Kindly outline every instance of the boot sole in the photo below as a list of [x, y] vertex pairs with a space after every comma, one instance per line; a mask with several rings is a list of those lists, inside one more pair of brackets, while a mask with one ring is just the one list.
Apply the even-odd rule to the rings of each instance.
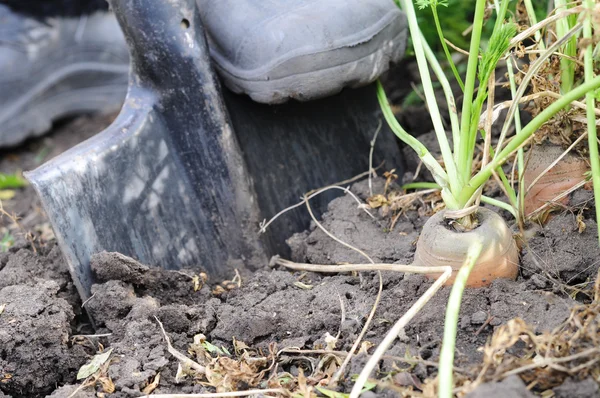
[[66, 67], [54, 72], [0, 111], [0, 147], [9, 147], [18, 145], [28, 138], [39, 136], [50, 130], [54, 121], [71, 115], [99, 111], [108, 112], [119, 109], [125, 96], [127, 88], [129, 65], [104, 64], [100, 63], [79, 63]]
[[382, 38], [390, 35], [386, 28], [369, 41], [360, 45], [368, 46], [371, 50], [368, 54], [357, 60], [305, 73], [296, 74], [276, 79], [269, 79], [265, 77], [259, 77], [250, 79], [239, 77], [241, 73], [231, 72], [216, 62], [216, 67], [228, 88], [234, 92], [239, 94], [243, 93], [248, 95], [256, 102], [271, 104], [283, 103], [292, 98], [303, 102], [336, 94], [346, 87], [356, 88], [364, 86], [372, 82], [389, 69], [390, 64], [401, 59], [405, 50], [408, 30], [404, 29], [393, 38], [386, 40]]

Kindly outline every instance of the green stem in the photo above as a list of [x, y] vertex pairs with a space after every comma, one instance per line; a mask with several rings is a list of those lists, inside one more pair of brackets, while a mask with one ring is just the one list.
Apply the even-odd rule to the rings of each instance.
[[[508, 198], [512, 206], [516, 208], [517, 206], [517, 197], [514, 189], [510, 185], [505, 173], [500, 165], [496, 170], [496, 171], [505, 189], [508, 194]], [[490, 146], [490, 158], [494, 158], [495, 153], [493, 148], [494, 147]]]
[[450, 294], [446, 310], [442, 348], [440, 354], [438, 379], [439, 377], [439, 398], [451, 398], [454, 396], [453, 392], [453, 374], [454, 354], [456, 341], [457, 329], [459, 315], [462, 297], [468, 278], [482, 250], [482, 243], [479, 241], [474, 241], [467, 253], [467, 257], [463, 265], [458, 272]]
[[404, 184], [401, 188], [403, 189], [401, 190], [426, 189], [441, 189], [441, 188], [438, 183], [430, 182], [412, 182], [414, 183], [410, 183]]
[[461, 121], [461, 135], [460, 150], [457, 158], [458, 168], [464, 181], [468, 181], [471, 174], [471, 169], [468, 165], [469, 161], [468, 157], [470, 140], [469, 135], [471, 131], [471, 108], [473, 105], [473, 96], [477, 71], [480, 41], [485, 10], [486, 0], [477, 0], [476, 5], [474, 18], [472, 35], [470, 45], [463, 101]]
[[[518, 180], [518, 191], [519, 195], [517, 201], [517, 208], [519, 216], [516, 217], [520, 225], [523, 220], [523, 208], [525, 189], [523, 186], [524, 164], [524, 151], [522, 147], [518, 149], [517, 156]], [[516, 86], [512, 62], [512, 58], [507, 58], [507, 65], [511, 96], [514, 101], [516, 94]], [[515, 132], [518, 136], [522, 129], [521, 121], [518, 109], [514, 114]], [[535, 22], [535, 15], [533, 19]]]
[[412, 148], [417, 154], [425, 166], [431, 173], [434, 179], [442, 188], [442, 197], [448, 208], [453, 209], [458, 209], [458, 203], [453, 195], [450, 191], [448, 176], [446, 172], [423, 144], [404, 130], [395, 117], [391, 108], [383, 87], [379, 81], [377, 83], [377, 97], [385, 119], [391, 129], [397, 137]]
[[458, 152], [458, 147], [460, 140], [460, 131], [457, 109], [455, 99], [449, 82], [441, 66], [437, 60], [435, 55], [425, 40], [421, 33], [423, 47], [427, 61], [428, 61], [434, 73], [442, 87], [447, 103], [452, 132], [455, 161], [456, 161], [456, 155]]
[[[588, 133], [588, 142], [592, 175], [596, 213], [596, 218], [598, 226], [599, 245], [600, 243], [600, 163], [595, 115], [595, 101], [593, 91], [586, 92], [586, 109]], [[592, 18], [591, 14], [594, 8], [594, 0], [586, 0], [585, 4], [588, 9], [588, 14], [584, 23], [583, 32], [584, 37], [589, 43], [584, 54], [584, 73], [585, 83], [588, 84], [594, 80], [592, 39], [593, 35], [592, 28]]]
[[451, 68], [456, 80], [458, 83], [462, 91], [464, 91], [464, 84], [453, 61], [450, 53], [444, 38], [443, 31], [442, 31], [437, 11], [437, 7], [432, 5], [431, 7], [437, 32], [445, 54], [448, 62]]
[[[527, 13], [530, 23], [531, 27], [532, 26], [538, 23], [537, 19], [533, 5], [530, 0], [524, 0], [524, 2]], [[541, 50], [545, 49], [545, 45], [543, 41], [541, 35], [541, 33], [538, 29], [535, 33], [535, 38], [538, 45]]]
[[[573, 61], [566, 57], [561, 57], [560, 62], [561, 93], [565, 93], [571, 90], [574, 84], [575, 65]], [[566, 17], [556, 21], [556, 28], [557, 38], [563, 38], [570, 29], [569, 24], [570, 18]], [[576, 37], [572, 37], [564, 46], [561, 51], [566, 55], [570, 57], [576, 57]], [[555, 7], [563, 11], [568, 9], [566, 0], [555, 0]]]
[[505, 210], [509, 212], [517, 219], [517, 212], [514, 207], [509, 204], [499, 200], [483, 195], [481, 197], [481, 201], [488, 204], [492, 205]]
[[574, 89], [550, 105], [523, 128], [520, 134], [516, 135], [496, 157], [474, 176], [470, 180], [465, 186], [458, 197], [459, 204], [464, 205], [481, 185], [482, 185], [490, 178], [492, 171], [500, 166], [519, 148], [524, 144], [531, 135], [553, 116], [573, 101], [576, 100], [600, 87], [600, 76], [587, 81]]
[[412, 0], [401, 0], [402, 8], [406, 14], [415, 54], [428, 109], [430, 113], [435, 132], [447, 173], [447, 179], [452, 195], [456, 195], [463, 188], [463, 182], [459, 177], [457, 169], [442, 120], [441, 114], [439, 110], [424, 50], [424, 46]]

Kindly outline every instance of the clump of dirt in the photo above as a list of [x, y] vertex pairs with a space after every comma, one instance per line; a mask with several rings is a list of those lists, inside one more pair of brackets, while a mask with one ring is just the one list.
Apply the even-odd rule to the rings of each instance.
[[40, 280], [28, 285], [13, 285], [4, 287], [0, 291], [0, 328], [0, 383], [2, 391], [17, 396], [29, 396], [33, 394], [49, 393], [57, 385], [74, 381], [74, 376], [80, 366], [84, 364], [87, 356], [82, 347], [77, 345], [73, 346], [69, 344], [71, 334], [71, 323], [74, 317], [71, 305], [65, 300], [56, 296], [60, 289], [59, 284], [51, 280]]
[[23, 285], [34, 286], [41, 280], [51, 280], [58, 285], [57, 297], [64, 299], [70, 304], [76, 317], [81, 314], [81, 302], [59, 248], [55, 241], [47, 245], [34, 248], [28, 241], [20, 240], [5, 253], [0, 253], [0, 289], [14, 285]]
[[556, 398], [569, 398], [573, 397], [588, 398], [595, 398], [600, 396], [600, 389], [597, 382], [591, 377], [578, 381], [570, 378], [565, 381], [561, 386], [557, 387], [553, 390]]
[[474, 391], [466, 396], [466, 398], [504, 398], [508, 397], [515, 398], [532, 398], [534, 396], [526, 387], [522, 380], [517, 376], [511, 376], [500, 382], [495, 382], [485, 383], [480, 386]]

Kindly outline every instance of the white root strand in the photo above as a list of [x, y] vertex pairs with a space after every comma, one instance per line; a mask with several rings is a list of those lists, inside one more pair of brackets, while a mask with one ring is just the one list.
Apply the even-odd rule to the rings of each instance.
[[361, 264], [339, 265], [324, 265], [296, 263], [279, 258], [275, 258], [274, 262], [285, 267], [290, 269], [314, 272], [331, 273], [358, 271], [382, 271], [382, 270], [422, 274], [441, 274], [431, 286], [427, 290], [409, 309], [394, 325], [374, 352], [361, 372], [351, 391], [350, 398], [358, 398], [369, 376], [387, 350], [397, 337], [401, 331], [423, 307], [443, 285], [450, 277], [453, 269], [449, 266], [426, 267], [410, 265], [390, 264]]

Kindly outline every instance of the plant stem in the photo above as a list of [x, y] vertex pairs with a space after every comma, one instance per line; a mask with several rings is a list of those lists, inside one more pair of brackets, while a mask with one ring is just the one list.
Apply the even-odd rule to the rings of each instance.
[[476, 5], [471, 39], [469, 53], [463, 101], [461, 120], [460, 149], [457, 158], [458, 168], [464, 181], [468, 181], [471, 175], [471, 168], [467, 165], [470, 163], [468, 159], [471, 127], [471, 108], [473, 105], [473, 96], [477, 71], [480, 41], [485, 10], [486, 0], [477, 0]]
[[496, 147], [499, 151], [501, 148], [508, 131], [511, 121], [519, 106], [519, 102], [527, 89], [529, 88], [529, 83], [542, 66], [548, 63], [548, 58], [562, 45], [571, 37], [577, 33], [582, 28], [582, 24], [577, 24], [564, 37], [560, 38], [543, 52], [529, 67], [528, 71], [522, 79], [512, 103], [507, 113]]
[[509, 212], [517, 219], [517, 212], [514, 207], [507, 203], [503, 201], [499, 200], [483, 195], [481, 197], [481, 201], [488, 204], [505, 210]]
[[[518, 149], [517, 156], [518, 178], [518, 192], [519, 194], [517, 202], [517, 210], [518, 216], [515, 217], [521, 226], [524, 219], [523, 210], [523, 206], [525, 193], [525, 189], [523, 186], [523, 180], [525, 164], [524, 163], [524, 151], [522, 147]], [[507, 58], [507, 65], [511, 96], [514, 102], [516, 95], [516, 86], [512, 62], [512, 58]], [[514, 114], [515, 131], [516, 135], [520, 134], [522, 128], [519, 110], [517, 109]], [[535, 16], [534, 14], [532, 24], [535, 24]], [[526, 0], [526, 5], [528, 1], [531, 7], [530, 0]]]
[[[531, 26], [537, 24], [537, 19], [533, 5], [530, 0], [524, 0], [524, 2], [527, 13], [530, 23]], [[542, 39], [540, 31], [539, 30], [535, 32], [535, 38], [539, 48], [543, 50], [545, 47], [544, 41]]]
[[377, 83], [377, 97], [385, 119], [388, 124], [395, 135], [414, 150], [428, 170], [431, 172], [435, 182], [442, 187], [442, 196], [447, 206], [452, 209], [458, 209], [458, 203], [450, 191], [448, 176], [446, 172], [423, 144], [403, 129], [396, 119], [391, 108], [383, 87], [379, 81]]
[[439, 371], [438, 375], [439, 379], [439, 398], [453, 398], [453, 375], [454, 355], [457, 331], [457, 327], [462, 297], [468, 278], [482, 250], [482, 243], [476, 240], [469, 249], [464, 263], [458, 272], [450, 294], [447, 306], [444, 327], [444, 333], [439, 362]]
[[[500, 200], [496, 199], [483, 195], [481, 195], [481, 201], [488, 204], [492, 205], [505, 210], [509, 212], [517, 219], [517, 213], [514, 207], [507, 203]], [[438, 184], [431, 182], [416, 182], [414, 183], [409, 183], [402, 186], [402, 190], [423, 189], [442, 189]]]
[[410, 183], [404, 184], [401, 188], [403, 189], [402, 190], [423, 189], [441, 189], [441, 187], [437, 184], [433, 182], [412, 182], [414, 183]]
[[[594, 92], [590, 91], [586, 93], [588, 140], [592, 176], [596, 213], [596, 218], [598, 226], [599, 245], [600, 243], [600, 162], [597, 138], [597, 133], [595, 115], [595, 105]], [[589, 41], [584, 54], [584, 76], [586, 85], [594, 80], [592, 39], [593, 35], [592, 28], [592, 14], [594, 7], [594, 0], [586, 0], [585, 4], [588, 9], [583, 29], [583, 38]]]
[[460, 133], [459, 121], [455, 99], [449, 82], [444, 72], [435, 55], [425, 40], [421, 32], [421, 34], [423, 47], [427, 61], [428, 61], [434, 73], [441, 85], [446, 99], [450, 119], [454, 150], [453, 150], [455, 162], [456, 162], [456, 156], [458, 152], [458, 147], [460, 140], [459, 132]]
[[[416, 58], [428, 109], [430, 113], [437, 139], [445, 166], [447, 173], [447, 180], [452, 194], [456, 196], [463, 186], [463, 180], [459, 177], [457, 169], [442, 120], [428, 67], [421, 35], [415, 11], [412, 0], [401, 0], [402, 8], [406, 13]], [[477, 0], [484, 3], [486, 0]]]
[[432, 5], [431, 7], [437, 32], [445, 54], [448, 62], [451, 68], [456, 80], [460, 87], [463, 92], [464, 90], [464, 84], [453, 61], [445, 40], [439, 19], [436, 6]]
[[[562, 50], [563, 54], [567, 55], [567, 57], [561, 57], [560, 62], [560, 68], [561, 90], [563, 94], [571, 90], [574, 84], [575, 64], [569, 57], [576, 57], [577, 48], [576, 47], [576, 37], [572, 37], [564, 46]], [[569, 30], [569, 16], [556, 21], [556, 33], [558, 38], [564, 37]], [[555, 0], [555, 7], [563, 11], [568, 9], [566, 0]]]
[[485, 183], [490, 178], [492, 171], [504, 163], [512, 153], [519, 149], [533, 133], [558, 112], [573, 101], [600, 87], [600, 75], [588, 81], [567, 93], [544, 110], [523, 128], [520, 134], [516, 135], [496, 157], [474, 176], [470, 180], [465, 186], [457, 198], [460, 205], [466, 203], [479, 187]]

